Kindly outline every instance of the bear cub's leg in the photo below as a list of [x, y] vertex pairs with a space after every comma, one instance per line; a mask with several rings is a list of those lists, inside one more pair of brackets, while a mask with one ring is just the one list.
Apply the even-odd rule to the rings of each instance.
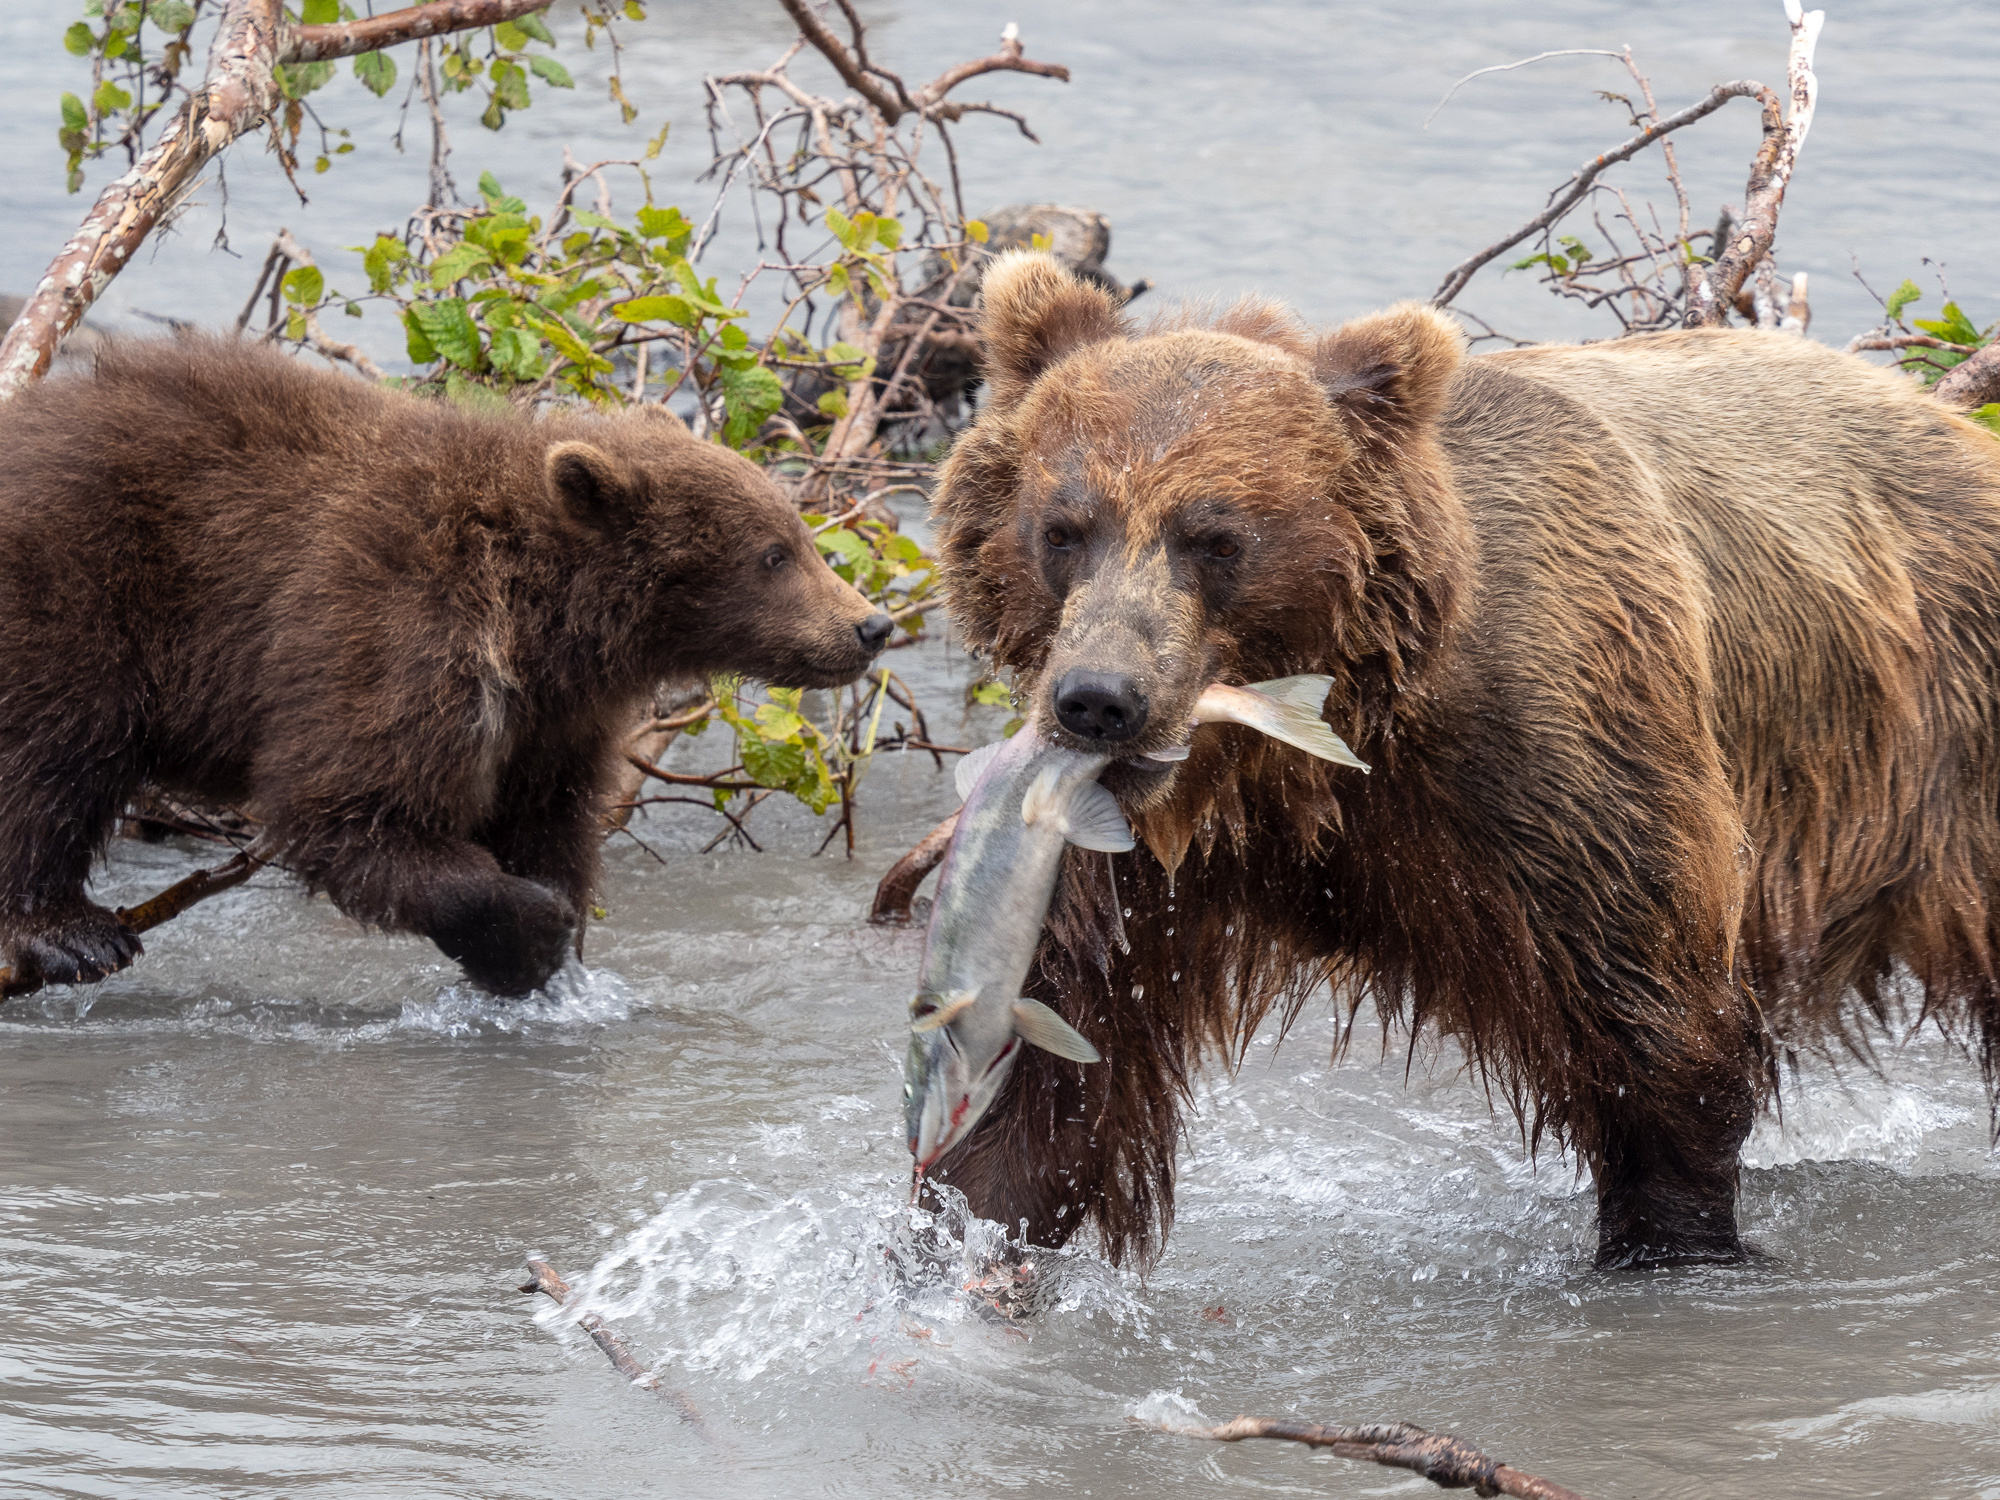
[[37, 764], [19, 764], [32, 749], [43, 749], [49, 732], [4, 725], [0, 733], [12, 732], [0, 749], [0, 955], [23, 976], [59, 984], [92, 983], [128, 966], [143, 951], [139, 938], [110, 911], [85, 897], [85, 883], [94, 857], [108, 839], [127, 794], [125, 767], [119, 758], [89, 744]]
[[468, 840], [376, 827], [350, 836], [285, 830], [279, 841], [292, 868], [330, 896], [347, 915], [382, 927], [425, 935], [459, 964], [474, 985], [502, 997], [521, 997], [542, 986], [564, 963], [576, 927], [570, 900], [540, 883], [505, 873], [488, 850]]

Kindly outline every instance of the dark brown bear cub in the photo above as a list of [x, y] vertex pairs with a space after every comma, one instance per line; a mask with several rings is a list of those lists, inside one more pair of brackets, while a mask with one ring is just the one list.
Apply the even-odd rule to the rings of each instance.
[[303, 368], [271, 351], [204, 336], [114, 346], [89, 377], [49, 379], [0, 410], [0, 951], [54, 983], [93, 981], [131, 962], [139, 941], [83, 892], [92, 861], [140, 784], [244, 805], [266, 825], [259, 849], [366, 923], [430, 936], [481, 987], [508, 996], [534, 990], [562, 964], [596, 880], [605, 774], [641, 698], [663, 679], [727, 669], [794, 686], [835, 686], [858, 676], [888, 637], [891, 622], [827, 568], [797, 515], [754, 466], [650, 408], [616, 417], [480, 415]]
[[[1454, 325], [1411, 305], [1316, 334], [1267, 304], [1133, 331], [1114, 302], [1040, 258], [1000, 260], [984, 281], [989, 401], [950, 459], [936, 500], [953, 613], [972, 644], [1018, 670], [1021, 696], [1057, 744], [1122, 757], [1102, 778], [1131, 813], [1144, 847], [1115, 861], [1072, 849], [1029, 993], [1057, 1007], [1104, 1055], [1088, 1068], [1030, 1049], [981, 1125], [938, 1170], [981, 1214], [1053, 1243], [1093, 1219], [1113, 1255], [1156, 1248], [1169, 1218], [1187, 1082], [1203, 1051], [1237, 1052], [1272, 1011], [1288, 1016], [1329, 980], [1339, 1000], [1454, 1036], [1536, 1139], [1568, 1144], [1595, 1177], [1602, 1265], [1737, 1257], [1737, 1157], [1782, 1048], [1862, 1042], [1861, 1028], [1920, 1013], [1957, 1031], [1995, 1074], [2000, 1032], [2000, 443], [1893, 372], [1774, 332], [1705, 330], [1464, 358]], [[1335, 767], [1237, 727], [1188, 728], [1202, 688], [1307, 673], [1333, 679], [1323, 713], [1373, 771]]]

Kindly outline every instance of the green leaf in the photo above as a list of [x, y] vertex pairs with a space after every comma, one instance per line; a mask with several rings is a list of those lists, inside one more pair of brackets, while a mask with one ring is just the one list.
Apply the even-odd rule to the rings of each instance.
[[498, 131], [504, 124], [505, 112], [499, 94], [495, 92], [489, 96], [489, 102], [487, 108], [480, 117], [481, 123], [488, 129]]
[[666, 142], [671, 121], [663, 122], [660, 132], [648, 141], [644, 156], [648, 160], [657, 159]]
[[817, 534], [815, 541], [819, 549], [830, 561], [835, 560], [849, 564], [859, 564], [870, 560], [870, 550], [866, 542], [853, 531], [842, 528], [837, 528]]
[[503, 21], [494, 26], [494, 39], [498, 46], [505, 51], [518, 53], [526, 49], [529, 39], [525, 31], [513, 22]]
[[703, 315], [689, 299], [676, 294], [660, 294], [632, 299], [611, 309], [613, 315], [623, 321], [631, 323], [665, 320], [689, 328], [699, 326]]
[[353, 70], [356, 77], [371, 93], [382, 98], [393, 88], [397, 77], [397, 65], [387, 53], [376, 51], [360, 54], [355, 58]]
[[988, 225], [982, 220], [974, 219], [966, 221], [965, 228], [968, 237], [978, 243], [987, 243], [990, 238], [990, 231]]
[[720, 380], [728, 415], [724, 427], [724, 442], [740, 449], [754, 438], [765, 420], [779, 409], [784, 399], [784, 387], [773, 372], [759, 365], [744, 369], [723, 368]]
[[288, 314], [286, 323], [285, 336], [295, 341], [304, 339], [306, 332], [306, 324], [304, 312], [294, 310]]
[[1980, 333], [1955, 302], [1946, 302], [1942, 308], [1943, 318], [1936, 320], [1914, 320], [1914, 326], [1954, 343], [1976, 345], [1982, 342]]
[[648, 239], [664, 239], [671, 240], [689, 233], [692, 227], [677, 207], [658, 209], [649, 205], [638, 209], [637, 218], [641, 234]]
[[283, 295], [287, 301], [296, 305], [317, 306], [324, 293], [324, 276], [318, 267], [308, 265], [298, 267], [287, 273], [282, 281]]
[[611, 232], [615, 234], [621, 232], [620, 226], [612, 220], [602, 215], [587, 210], [571, 208], [571, 217], [574, 221], [588, 227]]
[[413, 308], [405, 311], [403, 318], [406, 334], [406, 345], [409, 359], [415, 365], [427, 365], [439, 359], [438, 351], [429, 340]]
[[574, 88], [573, 79], [564, 66], [552, 58], [540, 55], [536, 55], [529, 59], [529, 67], [535, 75], [554, 87], [563, 88]]
[[456, 371], [447, 371], [445, 383], [446, 398], [467, 410], [496, 415], [512, 415], [514, 410], [504, 397], [488, 386], [467, 378]]
[[93, 103], [100, 118], [114, 114], [129, 107], [132, 101], [132, 95], [109, 80], [104, 80], [93, 95]]
[[1985, 404], [1966, 413], [1970, 419], [1985, 426], [2000, 437], [2000, 402]]
[[855, 238], [853, 224], [842, 211], [836, 208], [829, 208], [824, 215], [825, 225], [840, 243], [851, 248]]
[[836, 264], [829, 270], [826, 283], [829, 293], [837, 298], [845, 297], [850, 289], [850, 279], [846, 265]]
[[61, 95], [60, 107], [63, 123], [69, 130], [80, 131], [87, 129], [89, 121], [88, 112], [82, 100], [75, 94], [66, 92]]
[[466, 277], [475, 269], [492, 263], [492, 257], [486, 249], [478, 245], [461, 242], [432, 264], [430, 283], [433, 288], [443, 289]]
[[734, 352], [746, 350], [749, 345], [749, 337], [740, 325], [732, 323], [724, 327], [721, 331], [718, 342], [723, 349]]
[[816, 401], [816, 408], [823, 414], [837, 420], [848, 415], [850, 409], [845, 390], [837, 388], [822, 394]]
[[195, 19], [195, 8], [183, 0], [155, 0], [147, 9], [146, 19], [164, 33], [181, 33], [192, 25]]
[[554, 37], [540, 13], [532, 13], [515, 19], [514, 24], [529, 37], [551, 47], [557, 45]]
[[1905, 279], [1888, 297], [1886, 305], [1887, 316], [1892, 321], [1898, 320], [1903, 310], [1911, 304], [1920, 301], [1923, 295], [1920, 288], [1910, 279]]
[[301, 23], [307, 25], [323, 25], [336, 23], [339, 19], [339, 0], [301, 0], [300, 11]]
[[71, 25], [64, 34], [64, 45], [67, 51], [74, 55], [81, 56], [87, 55], [95, 48], [96, 36], [89, 26], [82, 22], [78, 22]]
[[484, 365], [478, 330], [464, 302], [456, 297], [413, 305], [409, 313], [436, 351], [454, 364], [464, 369], [476, 371]]
[[884, 217], [877, 220], [874, 231], [876, 240], [887, 249], [894, 250], [899, 245], [903, 230], [900, 221], [892, 217]]
[[559, 318], [543, 314], [538, 316], [532, 311], [523, 314], [525, 319], [534, 330], [551, 343], [574, 364], [587, 371], [607, 374], [613, 366], [592, 350]]
[[542, 357], [540, 339], [533, 333], [521, 328], [502, 328], [492, 334], [490, 354], [493, 363], [497, 368], [519, 380], [528, 381], [539, 379], [546, 369], [546, 362]]
[[531, 103], [526, 71], [518, 64], [505, 61], [497, 61], [492, 64], [491, 76], [495, 91], [495, 99], [504, 110], [528, 109]]
[[806, 770], [806, 754], [803, 746], [792, 743], [774, 743], [742, 737], [739, 741], [739, 749], [746, 774], [760, 785], [780, 789], [789, 789], [804, 777]]
[[391, 266], [407, 259], [407, 251], [400, 241], [381, 234], [364, 253], [364, 268], [372, 290], [378, 293], [387, 291], [391, 283]]

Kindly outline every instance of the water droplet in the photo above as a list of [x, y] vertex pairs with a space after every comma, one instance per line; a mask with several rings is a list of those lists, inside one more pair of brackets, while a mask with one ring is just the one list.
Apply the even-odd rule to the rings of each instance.
[[1144, 993], [1144, 986], [1135, 984], [1132, 988], [1131, 994], [1133, 999], [1138, 1000], [1143, 999]]
[[1181, 971], [1173, 971], [1170, 978], [1177, 983], [1181, 979]]
[[1175, 929], [1169, 926], [1166, 930], [1166, 935], [1170, 936], [1174, 935]]

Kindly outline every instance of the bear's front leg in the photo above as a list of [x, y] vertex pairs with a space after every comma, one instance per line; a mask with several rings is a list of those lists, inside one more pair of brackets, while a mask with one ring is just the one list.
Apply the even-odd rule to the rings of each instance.
[[0, 951], [21, 979], [37, 978], [49, 984], [84, 984], [99, 981], [128, 966], [144, 949], [139, 937], [108, 909], [82, 898], [23, 910], [24, 896], [0, 923]]
[[504, 872], [490, 851], [472, 841], [377, 825], [353, 831], [300, 831], [281, 827], [274, 830], [285, 863], [352, 917], [381, 927], [423, 934], [462, 966], [473, 985], [505, 998], [524, 995], [542, 986], [565, 962], [576, 925], [567, 896], [535, 881]]
[[602, 792], [608, 747], [598, 740], [551, 748], [536, 746], [512, 760], [500, 780], [494, 819], [475, 833], [476, 841], [491, 850], [503, 871], [554, 888], [568, 899], [577, 924], [578, 954], [581, 958], [581, 934], [597, 884], [606, 827]]
[[1735, 1262], [1747, 1255], [1736, 1224], [1740, 1150], [1756, 1110], [1748, 1057], [1739, 1068], [1661, 1069], [1646, 1097], [1631, 1092], [1598, 1101], [1602, 1112], [1596, 1147], [1586, 1151], [1595, 1178], [1599, 1235], [1595, 1265], [1602, 1270], [1652, 1265]]

